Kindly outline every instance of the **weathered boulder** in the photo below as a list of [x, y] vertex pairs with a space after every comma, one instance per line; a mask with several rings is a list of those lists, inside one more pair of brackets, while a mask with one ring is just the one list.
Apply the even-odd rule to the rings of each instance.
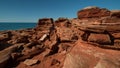
[[39, 19], [38, 24], [39, 25], [51, 25], [53, 23], [53, 19], [51, 18], [41, 18], [43, 19]]
[[114, 42], [114, 47], [115, 45], [118, 49], [120, 46], [120, 39], [115, 39]]
[[90, 34], [89, 38], [88, 36], [88, 41], [91, 42], [93, 42], [101, 44], [111, 44], [111, 40], [109, 35], [107, 34], [97, 34], [91, 33], [93, 34]]
[[112, 33], [112, 36], [116, 39], [120, 39], [120, 33], [119, 32], [117, 33]]
[[41, 18], [43, 19], [39, 19], [36, 29], [39, 30], [49, 30], [52, 26], [53, 28], [53, 19], [51, 18]]
[[18, 46], [12, 46], [10, 47], [9, 47], [1, 51], [0, 52], [0, 67], [3, 68], [7, 65], [7, 63], [11, 57], [11, 53], [15, 51], [17, 47]]
[[84, 8], [83, 10], [78, 11], [78, 13], [77, 14], [79, 19], [84, 18], [98, 18], [103, 17], [110, 16], [110, 11], [104, 8], [94, 7], [86, 7], [88, 8]]
[[62, 43], [59, 45], [59, 49], [58, 52], [60, 53], [61, 52], [65, 52], [65, 53], [69, 52], [74, 45], [73, 43]]
[[30, 66], [38, 63], [38, 60], [32, 59], [26, 59], [23, 63]]
[[78, 40], [83, 33], [82, 31], [77, 31], [76, 29], [76, 31], [73, 29], [64, 27], [60, 28], [58, 28], [60, 27], [56, 28], [57, 32], [57, 36], [59, 37], [61, 41], [71, 41]]
[[10, 58], [11, 51], [9, 50], [2, 50], [4, 51], [0, 51], [0, 67], [4, 68], [6, 64]]
[[71, 29], [67, 28], [57, 28], [57, 34], [59, 38], [60, 36], [60, 40], [63, 41], [70, 41], [72, 38], [73, 33]]
[[0, 41], [6, 41], [10, 40], [12, 35], [11, 32], [12, 31], [8, 31], [6, 32], [1, 32], [0, 35]]
[[70, 19], [64, 18], [59, 18], [55, 21], [54, 25], [58, 27], [70, 27], [70, 23], [71, 24], [69, 20]]

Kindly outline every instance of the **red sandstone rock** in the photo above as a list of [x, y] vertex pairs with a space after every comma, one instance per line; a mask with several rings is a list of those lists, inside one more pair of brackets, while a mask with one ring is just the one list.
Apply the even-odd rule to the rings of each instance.
[[1, 34], [3, 35], [0, 35], [0, 40], [3, 40], [9, 37], [5, 34]]
[[109, 35], [107, 34], [90, 34], [89, 38], [88, 36], [88, 41], [91, 42], [93, 42], [101, 44], [111, 44], [111, 40]]
[[59, 19], [55, 21], [54, 25], [58, 27], [61, 27], [59, 26], [64, 27], [70, 27], [71, 23], [70, 23], [69, 19], [65, 18], [57, 18]]
[[11, 53], [15, 51], [17, 48], [17, 46], [13, 46], [9, 47], [1, 51], [0, 52], [0, 67], [2, 68], [3, 66], [3, 68], [7, 66], [7, 64], [10, 60], [11, 56]]
[[66, 56], [64, 63], [63, 68], [119, 68], [120, 63], [118, 59], [119, 59], [120, 53], [119, 55], [119, 51], [109, 50], [96, 47], [95, 47], [91, 45], [86, 43], [79, 40], [77, 43], [72, 49]]
[[74, 45], [73, 43], [61, 43], [59, 46], [59, 50], [58, 51], [59, 53], [64, 52], [66, 53], [69, 52]]
[[115, 45], [118, 49], [120, 45], [120, 39], [115, 39], [114, 42], [114, 47]]
[[53, 19], [51, 18], [42, 18], [44, 19], [39, 19], [36, 29], [39, 30], [49, 30], [53, 25]]
[[73, 31], [69, 28], [65, 28], [67, 27], [63, 28], [57, 28], [57, 34], [59, 38], [60, 36], [60, 40], [63, 41], [70, 41], [72, 39]]
[[51, 18], [42, 18], [44, 19], [39, 19], [38, 25], [49, 25], [53, 23], [53, 19]]
[[59, 27], [55, 29], [57, 29], [57, 35], [60, 39], [62, 41], [73, 41], [78, 39], [79, 37], [80, 39], [80, 34], [82, 34], [82, 31], [78, 31], [78, 33], [76, 29], [76, 31], [73, 29], [68, 28], [64, 27], [60, 28]]
[[[0, 33], [1, 35], [2, 41], [0, 41], [0, 45], [5, 45], [1, 43], [4, 43], [11, 44], [11, 45], [16, 48], [9, 51], [11, 52], [0, 53], [0, 67], [5, 66], [5, 65], [9, 67], [5, 67], [7, 68], [11, 67], [22, 68], [111, 68], [119, 68], [120, 64], [120, 58], [119, 60], [120, 52], [119, 54], [120, 46], [120, 39], [119, 34], [120, 30], [119, 23], [120, 22], [119, 17], [119, 12], [113, 12], [106, 9], [104, 9], [96, 7], [88, 7], [78, 12], [78, 18], [71, 19], [61, 18], [60, 18], [54, 22], [52, 18], [47, 18], [39, 19], [37, 26], [33, 29], [29, 29], [21, 30], [11, 31]], [[24, 64], [23, 60], [30, 59], [36, 59], [40, 61], [40, 63], [39, 64], [32, 65], [32, 64], [28, 62], [26, 62], [30, 64]], [[13, 60], [6, 60], [6, 58], [11, 58], [12, 56]], [[6, 64], [3, 62], [6, 62], [9, 61], [9, 62], [10, 63]], [[47, 37], [43, 36], [47, 34]], [[5, 36], [3, 35], [1, 34], [5, 34]], [[40, 40], [42, 37], [42, 41]], [[36, 60], [35, 63], [37, 63]], [[33, 66], [29, 66], [29, 65], [31, 65]], [[98, 44], [95, 43], [100, 43]]]
[[102, 23], [111, 23], [115, 24], [116, 22], [116, 24], [119, 23], [120, 23], [120, 19], [115, 17], [104, 17], [106, 18], [102, 18], [101, 22], [102, 20]]
[[37, 60], [33, 59], [35, 60], [31, 59], [27, 59], [23, 62], [25, 63], [23, 64], [30, 65], [30, 66], [35, 64], [39, 61]]
[[113, 33], [112, 36], [116, 39], [120, 39], [120, 33]]
[[22, 56], [16, 59], [18, 60], [15, 61], [19, 62], [26, 59], [30, 58], [44, 51], [46, 49], [42, 48], [44, 49], [35, 48], [33, 49], [27, 49], [26, 52], [23, 52], [23, 56]]
[[10, 31], [6, 31], [8, 32], [1, 32], [0, 35], [0, 41], [7, 41], [11, 39], [11, 35], [12, 35]]
[[103, 17], [110, 16], [110, 11], [106, 9], [97, 7], [88, 7], [90, 8], [86, 8], [82, 10], [78, 11], [78, 13], [77, 14], [79, 19], [84, 18], [98, 18]]

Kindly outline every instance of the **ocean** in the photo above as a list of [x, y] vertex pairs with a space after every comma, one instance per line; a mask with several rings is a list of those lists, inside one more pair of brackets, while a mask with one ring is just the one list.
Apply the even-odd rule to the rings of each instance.
[[30, 28], [34, 28], [36, 25], [36, 23], [33, 23], [29, 22], [31, 23], [18, 22], [13, 22], [15, 23], [9, 22], [0, 22], [0, 31], [9, 30], [18, 30]]

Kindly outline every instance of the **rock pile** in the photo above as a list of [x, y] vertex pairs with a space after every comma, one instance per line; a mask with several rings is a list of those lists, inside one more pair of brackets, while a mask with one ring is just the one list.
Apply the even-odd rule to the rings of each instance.
[[[3, 67], [10, 68], [14, 68], [12, 67], [21, 68], [119, 68], [120, 64], [120, 57], [119, 59], [120, 53], [119, 54], [120, 46], [120, 12], [118, 11], [111, 11], [107, 9], [96, 7], [88, 7], [78, 11], [78, 18], [71, 19], [63, 18], [58, 18], [60, 19], [54, 21], [52, 18], [47, 18], [39, 19], [37, 26], [34, 28], [23, 30], [8, 31], [0, 32], [0, 59], [4, 59], [0, 61], [0, 67], [5, 68]], [[6, 56], [5, 57], [5, 58], [2, 57]]]

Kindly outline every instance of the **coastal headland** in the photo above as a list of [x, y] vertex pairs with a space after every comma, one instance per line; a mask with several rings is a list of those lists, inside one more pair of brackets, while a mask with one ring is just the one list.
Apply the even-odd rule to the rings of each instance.
[[51, 18], [45, 18], [39, 19], [37, 24], [35, 28], [26, 29], [20, 30], [14, 30], [4, 31], [0, 32], [0, 68], [50, 68], [120, 68], [120, 10], [109, 10], [105, 8], [95, 7], [96, 6], [92, 6], [81, 9], [77, 13], [77, 17], [75, 18], [70, 19], [61, 17], [56, 20], [54, 20]]

